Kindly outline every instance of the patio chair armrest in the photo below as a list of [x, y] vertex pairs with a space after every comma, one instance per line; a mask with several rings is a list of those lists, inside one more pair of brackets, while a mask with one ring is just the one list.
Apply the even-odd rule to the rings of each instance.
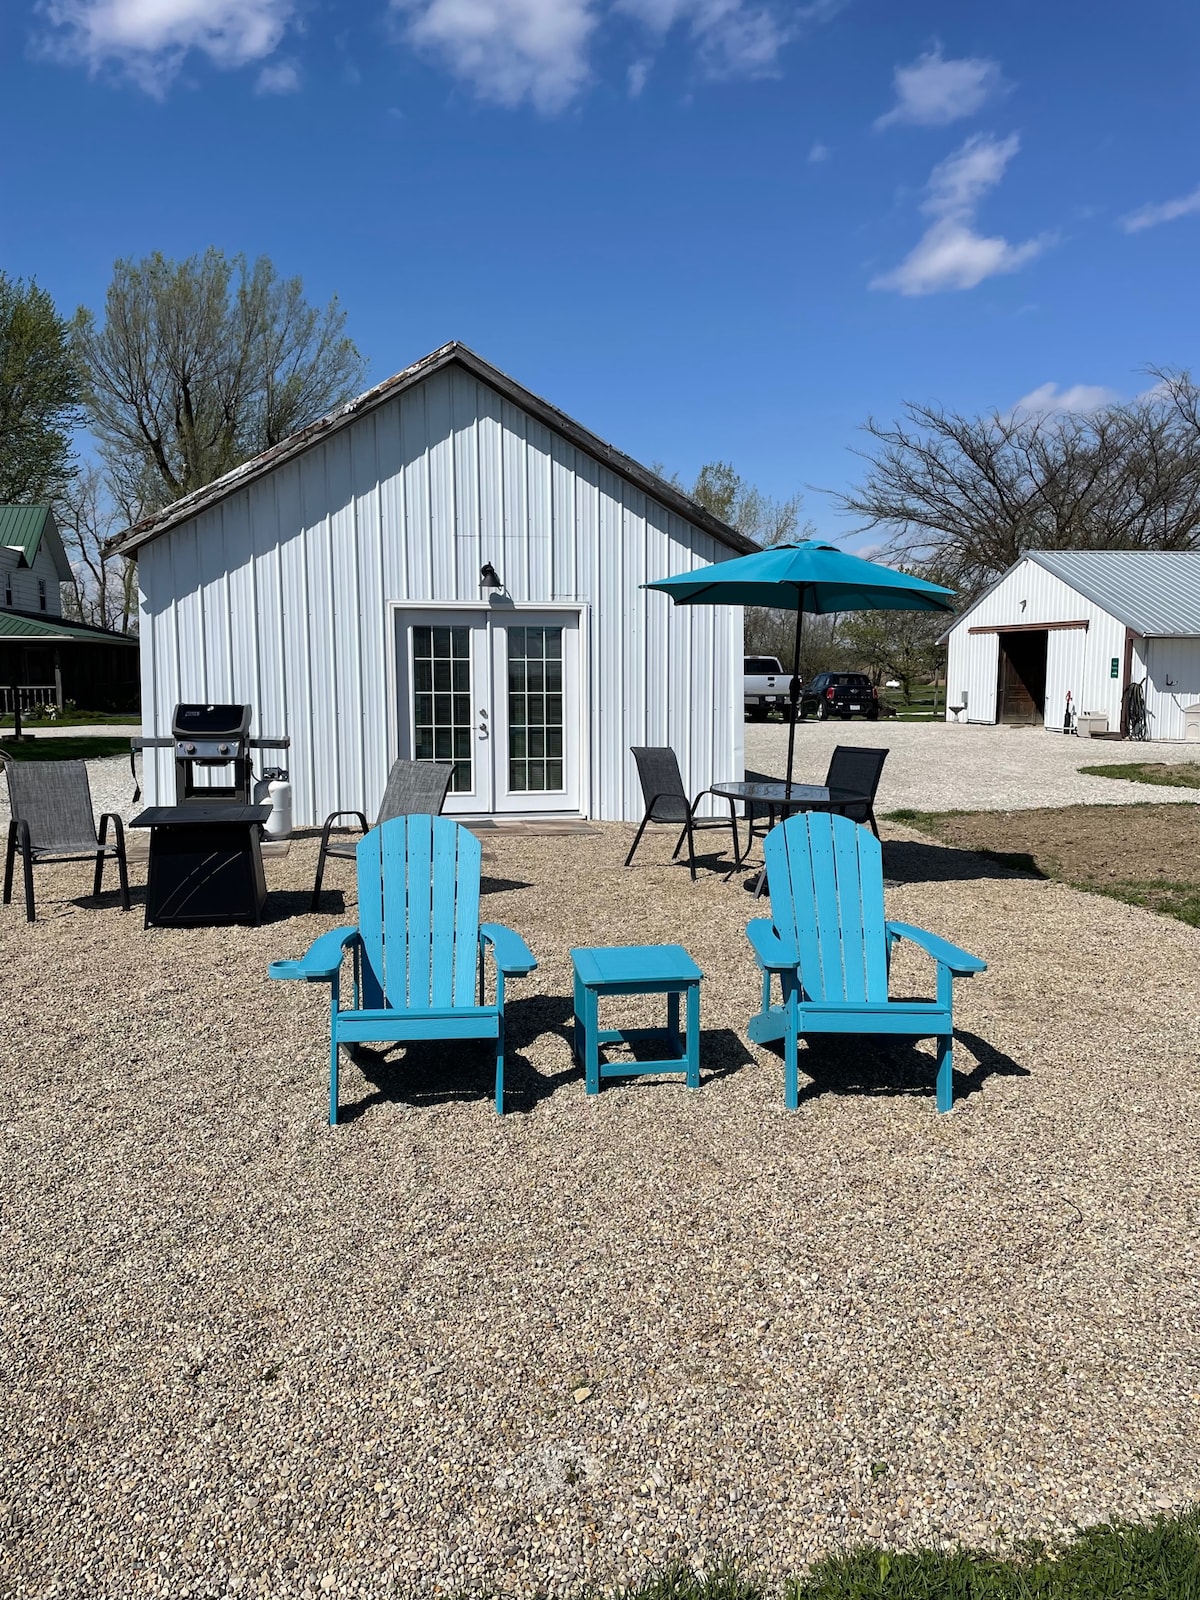
[[496, 967], [507, 977], [526, 976], [537, 968], [537, 961], [526, 942], [520, 935], [502, 925], [483, 923], [479, 929], [481, 949], [488, 944], [492, 946]]
[[909, 924], [889, 921], [885, 924], [888, 939], [903, 938], [915, 944], [941, 965], [945, 966], [956, 976], [970, 975], [986, 970], [986, 962], [944, 939], [928, 931]]
[[339, 818], [348, 817], [353, 817], [358, 819], [361, 829], [364, 834], [368, 831], [368, 824], [365, 814], [358, 810], [343, 810], [328, 815], [324, 822], [322, 830], [322, 838], [323, 842], [327, 841], [330, 832]]
[[799, 961], [798, 953], [783, 942], [769, 919], [759, 918], [751, 920], [747, 925], [746, 933], [760, 967], [768, 971], [790, 970], [798, 967]]
[[299, 979], [309, 981], [332, 981], [337, 977], [345, 949], [360, 936], [357, 926], [333, 929], [318, 937], [302, 958], [291, 960], [278, 960], [270, 964], [268, 974], [271, 979]]
[[124, 849], [124, 826], [121, 817], [114, 813], [102, 813], [99, 819], [98, 845], [104, 846], [107, 839], [108, 824], [111, 822], [113, 826], [114, 848], [119, 852]]

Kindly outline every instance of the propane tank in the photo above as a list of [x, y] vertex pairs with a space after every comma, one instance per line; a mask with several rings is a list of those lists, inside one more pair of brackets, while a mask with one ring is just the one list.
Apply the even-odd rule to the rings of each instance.
[[254, 786], [253, 796], [254, 804], [270, 806], [270, 814], [264, 826], [264, 832], [268, 838], [278, 840], [289, 839], [292, 829], [292, 794], [288, 771], [278, 768], [267, 768]]

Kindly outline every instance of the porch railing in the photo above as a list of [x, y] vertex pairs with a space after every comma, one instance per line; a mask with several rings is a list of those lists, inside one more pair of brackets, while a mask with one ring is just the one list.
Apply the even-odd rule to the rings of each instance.
[[24, 685], [0, 687], [0, 712], [11, 715], [14, 710], [14, 697], [22, 714], [29, 714], [36, 706], [55, 706], [61, 709], [61, 701], [60, 690], [56, 684], [48, 685]]

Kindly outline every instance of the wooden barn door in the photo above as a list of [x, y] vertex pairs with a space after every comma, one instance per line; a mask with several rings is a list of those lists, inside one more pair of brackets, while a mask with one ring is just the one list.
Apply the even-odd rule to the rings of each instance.
[[999, 674], [997, 703], [998, 721], [1002, 723], [1040, 725], [1044, 719], [1044, 711], [1048, 642], [1048, 631], [1043, 629], [1001, 631], [999, 637]]

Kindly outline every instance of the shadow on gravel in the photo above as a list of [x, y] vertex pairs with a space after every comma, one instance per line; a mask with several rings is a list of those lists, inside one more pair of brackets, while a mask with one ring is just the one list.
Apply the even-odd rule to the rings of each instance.
[[[342, 1101], [338, 1122], [352, 1121], [379, 1103], [390, 1102], [415, 1107], [493, 1099], [495, 1082], [493, 1049], [488, 1041], [465, 1041], [448, 1057], [446, 1044], [428, 1042], [376, 1047], [357, 1045], [350, 1052], [353, 1060], [375, 1091], [354, 1104]], [[572, 1057], [573, 1002], [564, 997], [508, 998], [506, 1010], [505, 1114], [531, 1111], [537, 1104], [570, 1083], [582, 1086], [584, 1074]], [[701, 1084], [727, 1077], [755, 1060], [732, 1029], [707, 1029], [700, 1034]], [[553, 1033], [562, 1041], [561, 1070], [551, 1073], [535, 1068], [524, 1053], [534, 1041]], [[684, 1089], [683, 1076], [646, 1079], [644, 1091]]]
[[[352, 1048], [351, 1057], [375, 1091], [355, 1104], [342, 1103], [338, 1122], [350, 1122], [379, 1103], [391, 1102], [417, 1107], [492, 1099], [495, 1086], [495, 1050], [490, 1041], [455, 1041], [452, 1056], [446, 1042], [431, 1041], [373, 1047], [361, 1044]], [[571, 1000], [561, 997], [508, 997], [505, 1008], [506, 1052], [505, 1075], [505, 1112], [528, 1111], [563, 1085], [584, 1076], [570, 1055]], [[537, 1038], [549, 1032], [557, 1033], [564, 1040], [562, 1071], [547, 1074], [534, 1068], [523, 1051]]]
[[[917, 1049], [913, 1043], [866, 1036], [846, 1039], [818, 1036], [807, 1042], [800, 1054], [800, 1069], [811, 1081], [800, 1085], [799, 1104], [829, 1094], [884, 1097], [913, 1096], [932, 1099], [936, 1093], [934, 1056]], [[990, 1076], [1030, 1078], [1030, 1071], [973, 1033], [955, 1029], [954, 1101], [958, 1102], [982, 1090]], [[967, 1065], [961, 1045], [976, 1059], [972, 1071], [961, 1070]], [[782, 1059], [782, 1050], [770, 1049]]]
[[1024, 853], [981, 853], [931, 842], [892, 840], [883, 842], [883, 860], [885, 876], [896, 884], [1011, 878], [1015, 875], [1045, 878], [1031, 855]]

